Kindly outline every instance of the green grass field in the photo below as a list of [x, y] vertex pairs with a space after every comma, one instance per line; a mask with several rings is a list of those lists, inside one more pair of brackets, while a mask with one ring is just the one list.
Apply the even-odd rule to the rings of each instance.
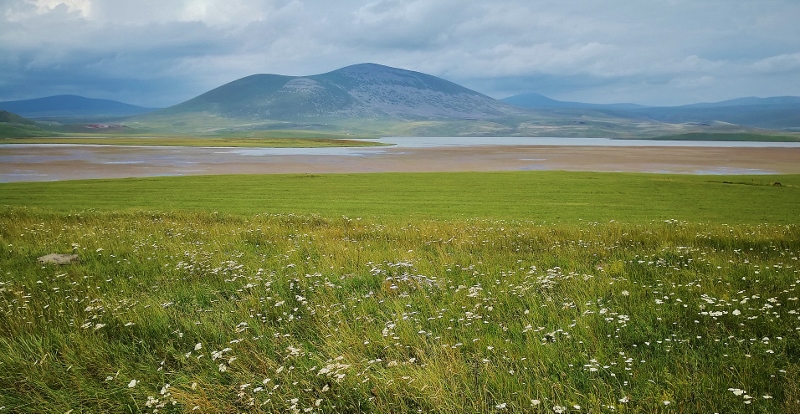
[[327, 217], [348, 216], [386, 218], [435, 218], [440, 219], [485, 218], [575, 223], [579, 220], [605, 222], [612, 220], [641, 223], [674, 219], [693, 222], [794, 224], [800, 221], [800, 176], [741, 176], [539, 172], [499, 172], [495, 173], [413, 173], [162, 177], [113, 180], [0, 184], [0, 205], [38, 207], [65, 213], [85, 211], [158, 210], [216, 211], [222, 213], [249, 215], [263, 213], [319, 214]]
[[[705, 176], [532, 172], [522, 173], [370, 174], [185, 177], [0, 184], [0, 412], [377, 412], [388, 413], [617, 412], [629, 413], [800, 412], [800, 232], [798, 212], [800, 176]], [[79, 262], [62, 266], [38, 264], [36, 258], [52, 252], [79, 254]]]
[[8, 138], [29, 137], [36, 137], [49, 136], [53, 135], [53, 132], [29, 125], [15, 124], [0, 122], [0, 143], [4, 142], [4, 140]]

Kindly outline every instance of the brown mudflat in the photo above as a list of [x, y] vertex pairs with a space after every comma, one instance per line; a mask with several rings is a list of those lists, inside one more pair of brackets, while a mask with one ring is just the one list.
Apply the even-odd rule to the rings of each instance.
[[241, 151], [207, 148], [148, 147], [101, 147], [5, 146], [0, 149], [0, 181], [42, 181], [75, 179], [137, 177], [170, 175], [308, 173], [409, 172], [460, 171], [556, 170], [710, 174], [800, 174], [800, 148], [656, 147], [550, 146], [483, 146], [412, 148], [385, 147], [359, 149], [348, 155], [243, 155]]

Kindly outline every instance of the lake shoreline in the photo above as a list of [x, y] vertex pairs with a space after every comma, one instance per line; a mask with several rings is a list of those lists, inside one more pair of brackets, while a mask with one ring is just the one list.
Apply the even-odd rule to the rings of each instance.
[[163, 147], [53, 146], [0, 147], [0, 182], [13, 182], [186, 175], [313, 173], [428, 172], [486, 171], [526, 171], [543, 170], [741, 175], [764, 174], [800, 174], [800, 148], [771, 147], [603, 146], [504, 145], [486, 145], [415, 147], [398, 145], [391, 147], [313, 149], [263, 149]]

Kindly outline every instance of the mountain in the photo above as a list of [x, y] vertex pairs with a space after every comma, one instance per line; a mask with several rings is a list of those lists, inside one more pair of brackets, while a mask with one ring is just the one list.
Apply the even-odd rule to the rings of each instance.
[[[443, 79], [423, 73], [367, 63], [354, 65], [321, 74], [306, 76], [291, 76], [272, 74], [251, 75], [223, 85], [177, 105], [128, 119], [125, 124], [129, 127], [144, 130], [199, 134], [228, 134], [246, 131], [309, 130], [368, 136], [532, 136], [611, 137], [637, 138], [680, 133], [726, 131], [749, 131], [746, 127], [716, 123], [704, 125], [702, 121], [683, 121], [686, 115], [678, 116], [677, 126], [660, 120], [669, 114], [646, 111], [657, 109], [631, 104], [604, 105], [557, 101], [540, 95], [529, 94], [500, 101]], [[682, 109], [691, 112], [698, 109]]]
[[501, 99], [503, 102], [524, 108], [537, 109], [570, 108], [612, 109], [635, 109], [644, 108], [644, 106], [633, 104], [622, 103], [618, 104], [595, 104], [554, 100], [543, 95], [535, 93], [525, 93]]
[[308, 76], [289, 76], [265, 74], [248, 76], [219, 87], [185, 102], [153, 113], [154, 117], [201, 113], [228, 119], [297, 121], [368, 118], [421, 119], [489, 119], [525, 113], [519, 109], [474, 91], [437, 77], [421, 73], [374, 64], [358, 64], [323, 74]]
[[778, 97], [771, 97], [767, 98], [749, 97], [740, 98], [712, 103], [701, 103], [679, 106], [682, 108], [709, 108], [720, 107], [743, 106], [761, 106], [784, 105], [795, 105], [800, 104], [800, 97], [792, 96], [782, 96]]
[[698, 124], [711, 124], [720, 122], [756, 128], [793, 130], [800, 128], [800, 97], [787, 96], [764, 98], [748, 97], [712, 103], [705, 103], [668, 107], [648, 107], [631, 104], [590, 104], [555, 100], [533, 93], [505, 97], [502, 101], [524, 108], [555, 111], [569, 110], [574, 114], [578, 114], [582, 111], [589, 110], [606, 115], [634, 120], [645, 120], [675, 124], [693, 123]]
[[10, 111], [28, 118], [43, 118], [48, 117], [52, 118], [89, 117], [126, 116], [142, 114], [153, 111], [155, 109], [137, 106], [111, 100], [94, 99], [73, 95], [59, 95], [35, 99], [0, 102], [0, 110]]

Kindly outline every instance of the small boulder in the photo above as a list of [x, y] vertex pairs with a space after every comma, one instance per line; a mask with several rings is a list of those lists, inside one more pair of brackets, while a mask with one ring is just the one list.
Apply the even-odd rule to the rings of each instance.
[[39, 263], [44, 264], [52, 264], [63, 265], [68, 264], [79, 261], [79, 258], [77, 254], [64, 254], [53, 253], [40, 257], [37, 259]]

